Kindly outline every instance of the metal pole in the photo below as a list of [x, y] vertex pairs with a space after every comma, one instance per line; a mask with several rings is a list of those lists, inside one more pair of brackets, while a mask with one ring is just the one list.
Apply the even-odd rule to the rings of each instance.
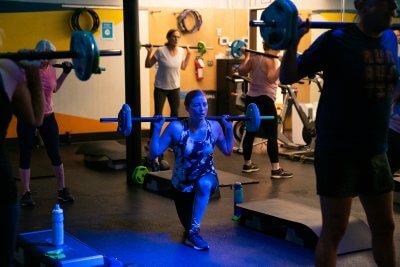
[[[124, 0], [123, 3], [124, 30], [125, 64], [125, 92], [126, 96], [125, 99], [127, 104], [132, 107], [132, 115], [135, 117], [141, 117], [140, 92], [140, 65], [139, 16], [138, 0]], [[127, 167], [126, 166], [127, 182], [131, 184], [131, 176], [136, 166], [140, 165], [141, 161], [141, 125], [136, 123], [132, 127], [132, 134], [126, 138], [126, 149], [127, 159], [126, 161]]]

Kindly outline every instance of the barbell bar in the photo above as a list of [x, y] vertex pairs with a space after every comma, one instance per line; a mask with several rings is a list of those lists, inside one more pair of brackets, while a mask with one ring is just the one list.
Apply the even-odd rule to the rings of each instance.
[[[212, 47], [207, 47], [205, 43], [206, 42], [200, 41], [197, 44], [197, 46], [188, 46], [189, 49], [197, 49], [200, 54], [202, 55], [206, 53], [208, 51], [206, 50], [211, 50], [214, 48]], [[139, 45], [142, 47], [152, 47], [150, 46], [157, 47], [161, 47], [165, 45], [160, 45], [144, 44]], [[182, 46], [182, 45], [179, 47], [186, 48], [186, 46]]]
[[[130, 135], [132, 128], [132, 122], [156, 122], [161, 120], [161, 118], [155, 117], [131, 117], [131, 110], [129, 104], [124, 104], [118, 114], [118, 118], [100, 118], [100, 122], [105, 123], [118, 123], [118, 132], [121, 132], [126, 136]], [[256, 104], [252, 103], [246, 108], [246, 115], [234, 116], [227, 116], [226, 119], [228, 121], [245, 121], [246, 131], [251, 132], [256, 132], [260, 126], [261, 120], [272, 120], [276, 118], [273, 116], [260, 116], [259, 110]], [[169, 122], [187, 119], [187, 117], [165, 117], [165, 121]], [[207, 116], [206, 119], [211, 120], [221, 120], [224, 116]]]
[[[97, 74], [101, 74], [101, 72], [106, 71], [106, 68], [104, 67], [99, 67], [97, 71], [92, 73]], [[64, 69], [65, 67], [69, 68], [63, 64], [53, 64], [52, 66], [56, 68], [62, 68]], [[75, 69], [74, 65], [71, 65], [70, 69], [71, 67], [71, 69]]]
[[71, 58], [74, 66], [74, 70], [77, 78], [83, 81], [90, 79], [91, 74], [98, 72], [99, 66], [99, 58], [105, 56], [118, 56], [122, 55], [122, 50], [99, 50], [93, 36], [90, 32], [82, 31], [73, 31], [70, 42], [70, 51], [51, 51], [47, 52], [27, 51], [23, 51], [15, 53], [0, 53], [0, 58], [3, 58], [17, 61], [20, 60], [29, 60], [54, 59]]
[[245, 53], [243, 52], [248, 52], [254, 54], [261, 55], [266, 57], [275, 58], [280, 58], [276, 55], [274, 55], [253, 50], [245, 48], [244, 49], [242, 48], [247, 46], [246, 42], [243, 41], [238, 39], [238, 40], [233, 41], [231, 45], [230, 44], [231, 50], [231, 55], [235, 58], [239, 58]]
[[[297, 34], [298, 28], [307, 26], [306, 22], [298, 23], [298, 10], [292, 1], [288, 0], [276, 0], [263, 11], [260, 20], [250, 20], [250, 26], [260, 28], [260, 33], [264, 41], [270, 47], [275, 50], [285, 50], [294, 39], [297, 38]], [[308, 22], [310, 28], [327, 29], [335, 29], [345, 27], [355, 23], [349, 22]], [[391, 29], [400, 29], [400, 24], [392, 24]]]

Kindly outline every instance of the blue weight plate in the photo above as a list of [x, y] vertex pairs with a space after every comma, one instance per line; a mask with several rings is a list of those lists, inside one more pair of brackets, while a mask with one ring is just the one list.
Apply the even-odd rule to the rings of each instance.
[[132, 128], [132, 121], [131, 114], [131, 110], [128, 104], [124, 104], [118, 114], [118, 132], [122, 132], [124, 135], [125, 136], [129, 136], [131, 132]]
[[245, 123], [246, 127], [246, 131], [251, 132], [257, 132], [259, 128], [261, 119], [260, 120], [260, 115], [259, 110], [256, 104], [252, 103], [250, 104], [249, 104], [246, 110], [246, 116], [250, 117], [250, 120], [246, 120]]
[[297, 22], [298, 14], [296, 6], [289, 0], [275, 0], [272, 4], [265, 9], [262, 14], [260, 19], [267, 23], [272, 22], [275, 24], [272, 26], [268, 26], [270, 25], [260, 27], [260, 33], [266, 44], [270, 46], [273, 50], [282, 50], [287, 48], [292, 40], [296, 37], [297, 33]]
[[76, 53], [78, 55], [72, 59], [76, 76], [81, 80], [84, 81], [88, 80], [90, 78], [93, 71], [93, 65], [95, 60], [96, 50], [96, 44], [93, 39], [91, 33], [83, 31], [74, 31], [71, 38], [70, 45], [70, 50]]

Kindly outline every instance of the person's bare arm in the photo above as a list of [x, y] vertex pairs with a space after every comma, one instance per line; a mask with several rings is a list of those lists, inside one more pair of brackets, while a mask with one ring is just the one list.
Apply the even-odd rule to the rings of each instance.
[[182, 62], [181, 67], [182, 70], [185, 70], [187, 67], [188, 66], [191, 55], [191, 54], [190, 50], [188, 46], [185, 47], [186, 51], [186, 55], [185, 58]]
[[250, 54], [249, 52], [245, 52], [245, 57], [244, 59], [239, 66], [238, 70], [238, 74], [241, 76], [247, 76], [252, 69], [252, 60], [250, 58]]
[[168, 125], [161, 134], [163, 123], [164, 125], [165, 119], [161, 116], [156, 114], [156, 117], [160, 118], [160, 121], [153, 123], [153, 132], [150, 144], [149, 151], [149, 158], [154, 159], [161, 155], [167, 148], [177, 140], [177, 136], [180, 136], [180, 132], [182, 131], [181, 125], [179, 121], [175, 121], [168, 124]]
[[151, 68], [157, 61], [157, 60], [154, 55], [155, 54], [151, 55], [152, 53], [153, 46], [151, 45], [150, 47], [146, 47], [147, 53], [148, 51], [145, 62], [145, 67], [147, 68]]
[[305, 27], [299, 27], [298, 38], [294, 39], [293, 41], [286, 50], [282, 59], [280, 70], [280, 74], [279, 76], [281, 84], [292, 84], [300, 80], [303, 77], [299, 77], [298, 73], [297, 58], [297, 51], [300, 40], [309, 30], [309, 24], [308, 19]]
[[26, 121], [34, 126], [39, 126], [43, 123], [44, 107], [44, 100], [42, 87], [40, 78], [39, 69], [35, 66], [28, 63], [20, 63], [19, 65], [25, 69], [26, 77], [26, 81], [22, 81], [17, 84], [15, 91], [12, 97], [13, 104], [16, 108], [17, 116], [22, 116]]
[[72, 64], [70, 62], [66, 61], [65, 61], [62, 63], [63, 67], [63, 71], [60, 75], [57, 80], [57, 85], [54, 91], [55, 92], [57, 92], [61, 87], [67, 77], [72, 69]]
[[213, 129], [215, 136], [217, 136], [216, 144], [219, 149], [224, 155], [229, 156], [232, 154], [234, 141], [233, 140], [233, 132], [232, 123], [225, 120], [224, 116], [222, 120], [221, 120], [223, 127], [221, 127], [220, 123], [215, 121], [211, 121], [212, 125], [213, 125]]

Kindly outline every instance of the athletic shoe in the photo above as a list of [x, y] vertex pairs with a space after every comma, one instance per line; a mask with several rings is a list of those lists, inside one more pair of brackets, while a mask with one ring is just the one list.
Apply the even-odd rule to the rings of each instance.
[[247, 164], [243, 165], [243, 167], [242, 172], [245, 173], [247, 173], [259, 171], [259, 167], [255, 164], [252, 163], [251, 165], [245, 165]]
[[285, 171], [281, 168], [277, 170], [271, 170], [271, 178], [274, 179], [291, 178], [293, 177], [293, 173], [287, 172]]
[[73, 202], [74, 200], [74, 198], [67, 188], [63, 188], [63, 189], [58, 191], [58, 200], [60, 200], [62, 202]]
[[26, 191], [28, 192], [25, 192], [21, 199], [20, 204], [20, 205], [24, 207], [33, 206], [36, 204], [32, 197], [32, 195], [30, 191]]
[[194, 233], [187, 235], [185, 242], [185, 244], [192, 247], [197, 250], [205, 250], [209, 249], [209, 244], [205, 241], [202, 238], [198, 233]]

